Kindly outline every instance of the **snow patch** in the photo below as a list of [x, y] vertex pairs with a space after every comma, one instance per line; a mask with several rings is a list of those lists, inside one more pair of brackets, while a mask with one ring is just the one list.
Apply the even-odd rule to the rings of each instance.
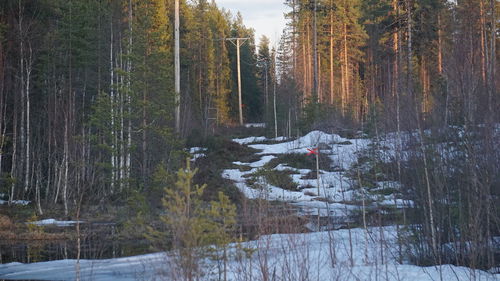
[[232, 139], [232, 141], [237, 143], [241, 145], [243, 145], [257, 142], [261, 142], [267, 140], [267, 138], [263, 136], [259, 137], [255, 137], [239, 138]]
[[189, 153], [193, 154], [201, 152], [204, 152], [208, 150], [207, 148], [199, 147], [192, 147], [189, 149]]
[[[25, 206], [31, 203], [31, 201], [25, 200], [12, 200], [12, 204], [15, 205], [20, 205]], [[0, 198], [0, 205], [8, 204], [10, 202], [7, 200], [1, 200]]]
[[247, 128], [264, 128], [266, 127], [266, 123], [247, 123], [243, 125]]
[[44, 220], [29, 222], [26, 223], [40, 226], [49, 225], [54, 225], [62, 227], [69, 226], [71, 226], [77, 223], [85, 223], [82, 221], [61, 221], [54, 219], [44, 219]]

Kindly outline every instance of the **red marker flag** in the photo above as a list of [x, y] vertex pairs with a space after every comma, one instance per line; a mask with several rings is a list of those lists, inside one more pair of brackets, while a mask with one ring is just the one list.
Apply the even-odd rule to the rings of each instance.
[[306, 149], [310, 152], [306, 155], [308, 156], [313, 154], [318, 155], [318, 148], [316, 148], [312, 150], [310, 149]]

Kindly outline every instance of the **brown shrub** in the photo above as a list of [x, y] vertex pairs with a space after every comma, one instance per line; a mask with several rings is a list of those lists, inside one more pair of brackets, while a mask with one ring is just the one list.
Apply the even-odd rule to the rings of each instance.
[[13, 228], [14, 226], [14, 225], [10, 219], [10, 218], [4, 215], [0, 215], [0, 230], [8, 230]]

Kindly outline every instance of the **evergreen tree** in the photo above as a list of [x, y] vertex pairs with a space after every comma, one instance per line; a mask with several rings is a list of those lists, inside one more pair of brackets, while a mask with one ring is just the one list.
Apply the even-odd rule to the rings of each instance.
[[264, 121], [268, 124], [268, 128], [271, 123], [272, 117], [272, 86], [272, 60], [269, 47], [270, 42], [269, 38], [263, 35], [260, 39], [258, 47], [257, 56], [258, 59], [257, 64], [257, 74], [259, 82], [260, 90], [263, 94], [263, 99], [262, 103], [264, 110]]

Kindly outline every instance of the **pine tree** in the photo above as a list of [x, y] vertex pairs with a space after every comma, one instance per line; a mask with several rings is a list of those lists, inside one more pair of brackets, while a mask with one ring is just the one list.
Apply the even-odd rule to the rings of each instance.
[[[176, 255], [175, 260], [179, 273], [187, 280], [196, 280], [204, 270], [201, 262], [204, 257], [211, 256], [220, 263], [219, 272], [226, 278], [228, 256], [227, 245], [231, 242], [236, 222], [236, 207], [225, 194], [219, 192], [217, 201], [211, 201], [208, 205], [202, 201], [202, 196], [207, 185], [193, 185], [193, 179], [198, 169], [191, 170], [190, 160], [186, 158], [186, 167], [179, 169], [174, 187], [165, 187], [162, 203], [166, 213], [160, 217], [167, 229], [167, 233], [148, 227], [147, 238], [163, 247], [168, 244], [172, 244], [172, 249]], [[168, 173], [161, 167], [157, 172], [157, 176], [160, 180], [168, 177]]]
[[272, 107], [272, 98], [271, 94], [272, 86], [271, 72], [272, 68], [272, 59], [270, 53], [270, 42], [269, 38], [263, 35], [260, 39], [258, 47], [258, 62], [257, 77], [258, 75], [260, 89], [263, 94], [264, 120], [267, 124], [271, 124], [272, 117], [271, 113]]
[[[179, 169], [177, 173], [177, 181], [173, 188], [166, 187], [164, 196], [162, 202], [166, 212], [161, 218], [168, 228], [169, 233], [172, 243], [172, 247], [177, 254], [176, 261], [178, 268], [187, 280], [195, 280], [200, 271], [199, 262], [203, 255], [203, 249], [200, 247], [206, 243], [204, 231], [206, 226], [206, 222], [203, 216], [203, 211], [201, 197], [206, 186], [193, 185], [192, 180], [197, 171], [191, 169], [189, 159], [187, 159], [185, 168]], [[156, 239], [165, 239], [161, 233], [150, 228], [150, 231]]]

